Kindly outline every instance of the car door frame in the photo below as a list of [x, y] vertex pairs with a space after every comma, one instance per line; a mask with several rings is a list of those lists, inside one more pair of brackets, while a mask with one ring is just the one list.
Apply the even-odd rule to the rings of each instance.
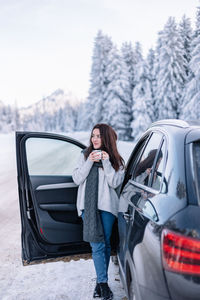
[[[141, 138], [134, 149], [128, 162], [127, 167], [128, 174], [134, 172], [137, 164], [143, 154], [150, 139], [153, 133], [159, 133], [162, 137], [159, 144], [157, 154], [154, 160], [153, 169], [154, 171], [155, 167], [155, 163], [159, 152], [165, 140], [166, 143], [164, 157], [163, 174], [162, 178], [162, 182], [159, 190], [156, 190], [151, 187], [143, 185], [134, 181], [133, 184], [136, 188], [139, 188], [147, 192], [152, 192], [158, 195], [161, 191], [161, 189], [164, 179], [164, 172], [167, 160], [167, 153], [168, 143], [166, 134], [163, 130], [151, 129], [146, 132]], [[139, 295], [140, 293], [138, 289], [136, 271], [134, 268], [134, 262], [127, 245], [125, 257], [124, 268], [124, 274], [121, 272], [123, 282], [125, 283], [125, 287], [127, 295], [131, 296], [133, 293], [133, 285], [135, 290], [136, 295]], [[134, 210], [143, 218], [147, 218], [155, 223], [156, 220], [152, 220], [139, 208], [131, 202], [128, 201], [128, 203], [133, 210], [134, 215]], [[129, 235], [132, 229], [133, 220], [133, 216], [125, 213], [125, 218], [129, 224], [127, 230], [127, 234]], [[137, 157], [133, 163], [130, 162], [136, 153]], [[123, 185], [124, 186], [129, 181], [127, 177]], [[137, 153], [141, 147], [141, 150], [137, 155]], [[151, 181], [150, 178], [148, 185]], [[157, 220], [158, 222], [158, 214], [157, 216]], [[128, 241], [126, 238], [126, 244]], [[155, 208], [151, 202], [154, 209]], [[122, 190], [123, 193], [123, 187]], [[125, 275], [126, 279], [124, 277]]]
[[[68, 250], [62, 251], [58, 253], [56, 245], [52, 245], [51, 250], [55, 250], [54, 251], [47, 252], [48, 247], [48, 243], [44, 246], [47, 248], [41, 248], [40, 244], [41, 240], [36, 240], [35, 236], [34, 227], [30, 225], [29, 212], [30, 208], [31, 209], [29, 200], [30, 194], [30, 176], [29, 176], [27, 159], [25, 145], [27, 139], [32, 137], [43, 138], [47, 138], [60, 140], [74, 144], [82, 149], [86, 148], [86, 146], [76, 140], [66, 136], [51, 133], [37, 132], [22, 132], [18, 131], [16, 134], [16, 148], [17, 170], [18, 175], [17, 176], [19, 197], [19, 201], [21, 220], [21, 231], [22, 253], [22, 260], [24, 265], [36, 260], [43, 260], [47, 258], [55, 258], [61, 256], [76, 254], [86, 253], [90, 252], [90, 248], [88, 243], [83, 242], [76, 245], [69, 245]], [[37, 246], [39, 255], [40, 256], [32, 258], [30, 254], [30, 249], [31, 245]], [[26, 235], [28, 229], [28, 234], [32, 235], [32, 237], [28, 242]]]

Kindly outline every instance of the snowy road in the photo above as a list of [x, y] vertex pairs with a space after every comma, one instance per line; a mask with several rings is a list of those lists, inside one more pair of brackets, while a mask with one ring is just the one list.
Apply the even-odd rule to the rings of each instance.
[[[93, 299], [92, 294], [95, 284], [95, 274], [92, 260], [84, 260], [65, 262], [62, 261], [36, 265], [32, 265], [24, 267], [21, 262], [20, 237], [21, 232], [19, 211], [16, 176], [15, 147], [15, 139], [14, 134], [2, 135], [1, 133], [0, 138], [0, 201], [1, 205], [0, 212], [0, 218], [1, 222], [0, 231], [0, 300], [59, 300], [63, 299], [76, 300], [88, 300]], [[126, 299], [124, 291], [119, 280], [118, 268], [111, 263], [109, 271], [110, 273], [110, 286], [114, 293], [114, 299], [119, 300]], [[124, 142], [120, 142], [119, 147], [120, 153], [127, 159], [129, 155], [132, 145]], [[88, 139], [88, 135], [73, 134], [73, 137], [80, 140], [86, 144]]]

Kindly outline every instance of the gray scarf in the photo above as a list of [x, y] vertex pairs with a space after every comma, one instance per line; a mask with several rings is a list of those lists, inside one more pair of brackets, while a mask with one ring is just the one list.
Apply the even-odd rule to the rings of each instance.
[[102, 162], [94, 162], [94, 163], [91, 169], [87, 178], [85, 192], [84, 218], [83, 219], [83, 240], [87, 242], [104, 242], [104, 235], [103, 228], [101, 220], [100, 213], [98, 209], [98, 191], [99, 171], [99, 167], [102, 167]]

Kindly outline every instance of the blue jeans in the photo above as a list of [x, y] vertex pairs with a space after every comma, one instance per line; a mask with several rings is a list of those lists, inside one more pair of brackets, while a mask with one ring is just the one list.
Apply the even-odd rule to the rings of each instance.
[[[110, 258], [111, 248], [110, 243], [110, 239], [112, 231], [112, 228], [115, 220], [115, 216], [109, 212], [104, 211], [100, 211], [100, 214], [103, 228], [104, 232], [104, 238], [105, 242], [95, 243], [90, 243], [90, 244], [92, 248], [92, 256], [97, 276], [97, 281], [98, 283], [103, 282], [107, 282], [108, 280], [108, 270]], [[84, 213], [83, 212], [82, 217], [84, 217]]]

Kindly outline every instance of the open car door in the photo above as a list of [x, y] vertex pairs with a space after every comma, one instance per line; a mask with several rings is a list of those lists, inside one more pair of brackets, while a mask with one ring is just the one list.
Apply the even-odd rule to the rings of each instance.
[[72, 172], [75, 167], [81, 151], [85, 146], [77, 141], [67, 137], [55, 134], [46, 133], [20, 132], [16, 132], [16, 146], [18, 185], [20, 208], [22, 231], [21, 235], [22, 243], [22, 260], [24, 265], [34, 261], [57, 257], [90, 252], [90, 248], [88, 243], [83, 242], [82, 237], [82, 220], [77, 214], [76, 206], [77, 188], [72, 179]]

